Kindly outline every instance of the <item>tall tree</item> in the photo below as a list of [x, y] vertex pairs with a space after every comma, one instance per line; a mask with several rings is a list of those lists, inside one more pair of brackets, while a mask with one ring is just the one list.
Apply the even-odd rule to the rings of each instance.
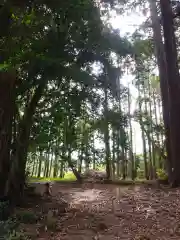
[[157, 9], [156, 1], [150, 0], [149, 1], [150, 9], [152, 25], [153, 32], [153, 36], [156, 53], [157, 62], [160, 76], [161, 96], [162, 100], [163, 112], [163, 117], [165, 129], [166, 139], [167, 162], [167, 166], [168, 174], [171, 182], [172, 171], [172, 167], [171, 160], [172, 162], [171, 155], [171, 148], [170, 127], [170, 122], [169, 115], [170, 111], [169, 92], [167, 74], [167, 64], [166, 60], [165, 51], [163, 44], [161, 32], [161, 28]]
[[170, 0], [160, 0], [161, 11], [162, 15], [163, 28], [164, 32], [165, 50], [167, 67], [168, 85], [169, 93], [170, 109], [170, 121], [171, 143], [171, 153], [172, 157], [173, 177], [173, 186], [176, 186], [180, 184], [180, 154], [179, 150], [180, 138], [180, 130], [179, 126], [180, 118], [180, 90], [179, 71], [177, 57], [176, 41], [175, 38], [173, 18], [173, 14]]
[[13, 72], [6, 72], [2, 71], [4, 72], [0, 72], [0, 196], [3, 192], [4, 193], [6, 181], [7, 181], [7, 175], [8, 175], [11, 163], [10, 156], [11, 150], [12, 125], [15, 106], [15, 94], [16, 74]]

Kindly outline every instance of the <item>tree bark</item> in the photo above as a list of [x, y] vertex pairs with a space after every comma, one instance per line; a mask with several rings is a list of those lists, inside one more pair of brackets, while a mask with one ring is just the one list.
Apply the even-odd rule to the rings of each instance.
[[29, 142], [30, 131], [32, 126], [33, 120], [33, 116], [36, 110], [37, 105], [41, 97], [43, 91], [46, 84], [46, 80], [42, 80], [36, 90], [29, 105], [26, 109], [25, 112], [24, 117], [20, 123], [19, 126], [19, 131], [16, 142], [16, 150], [13, 157], [13, 161], [11, 167], [8, 180], [6, 186], [6, 195], [16, 200], [14, 196], [16, 196], [18, 201], [24, 189], [25, 176], [25, 172]]
[[[149, 174], [148, 172], [149, 177], [152, 181], [153, 178], [152, 169], [152, 147], [150, 139], [150, 134], [152, 129], [151, 128], [151, 124], [149, 123], [149, 119], [146, 125], [148, 130], [147, 133], [147, 137], [148, 153], [148, 158]], [[148, 116], [148, 113], [147, 98], [145, 87], [144, 83], [143, 85], [143, 91], [145, 102], [144, 101], [145, 107], [145, 118], [149, 117]], [[142, 120], [142, 124], [141, 128], [143, 128], [144, 123]]]
[[74, 166], [72, 162], [71, 155], [71, 149], [69, 146], [68, 151], [68, 155], [67, 159], [69, 167], [73, 170], [72, 171], [76, 178], [79, 183], [83, 182], [82, 181], [82, 178], [80, 174]]
[[[139, 111], [140, 113], [139, 122], [141, 130], [142, 141], [143, 147], [143, 154], [145, 173], [145, 177], [148, 181], [149, 178], [148, 169], [147, 156], [146, 141], [145, 135], [143, 127], [142, 112], [142, 105], [140, 101], [139, 102]], [[140, 100], [140, 87], [138, 84], [138, 97]], [[138, 67], [138, 61], [137, 63], [137, 69]], [[138, 79], [139, 81], [139, 77], [138, 75]]]
[[128, 86], [128, 114], [129, 120], [130, 136], [130, 143], [129, 152], [129, 156], [131, 163], [131, 177], [133, 181], [135, 177], [135, 168], [134, 161], [133, 146], [133, 135], [132, 128], [131, 113], [131, 101], [130, 90]]
[[[152, 93], [153, 98], [154, 112], [155, 118], [155, 122], [156, 126], [158, 126], [158, 122], [157, 111], [157, 107], [156, 103], [157, 105], [156, 101], [157, 99], [155, 94], [155, 90], [153, 88], [153, 95]], [[156, 131], [155, 135], [156, 133], [156, 138], [157, 144], [159, 147], [159, 148], [161, 147], [160, 140], [160, 135], [159, 131]], [[162, 163], [161, 159], [159, 159], [158, 164], [158, 168], [162, 169], [160, 168], [162, 168]], [[155, 153], [155, 148], [154, 150], [154, 155]]]
[[93, 170], [97, 169], [96, 168], [96, 161], [95, 148], [95, 138], [93, 133]]
[[105, 147], [105, 151], [106, 157], [105, 155], [106, 165], [106, 176], [108, 180], [109, 180], [111, 176], [111, 172], [110, 155], [110, 151], [109, 138], [110, 140], [109, 133], [109, 125], [107, 117], [108, 109], [108, 96], [107, 89], [104, 89], [105, 98], [104, 101], [104, 139]]
[[53, 161], [53, 157], [52, 156], [50, 157], [51, 154], [49, 153], [51, 153], [50, 150], [49, 150], [47, 154], [47, 161], [51, 162], [50, 163], [49, 166], [50, 164], [49, 169], [50, 170], [46, 171], [46, 175], [47, 177], [51, 177], [52, 176], [51, 172], [52, 174]]
[[115, 164], [116, 161], [115, 156], [116, 158], [115, 153], [116, 151], [115, 146], [115, 142], [116, 138], [115, 133], [115, 129], [112, 129], [112, 177], [114, 180], [115, 176], [115, 169], [116, 171]]
[[58, 175], [58, 160], [59, 154], [57, 150], [57, 148], [54, 153], [55, 158], [54, 161], [53, 172], [53, 176], [55, 179]]
[[42, 166], [42, 151], [40, 151], [39, 160], [38, 174], [38, 178], [42, 177], [41, 176]]
[[64, 178], [64, 174], [65, 176], [64, 171], [64, 162], [61, 158], [60, 169], [60, 176], [59, 174], [60, 178]]
[[[149, 108], [150, 120], [151, 118], [150, 123], [150, 129], [152, 141], [154, 142], [154, 137], [153, 126], [152, 122], [153, 124], [153, 116], [152, 105], [151, 100], [153, 96], [152, 95], [152, 89], [150, 79], [148, 76], [148, 92], [149, 104]], [[153, 173], [155, 168], [156, 170], [156, 158], [155, 153], [154, 146], [155, 145], [151, 144], [152, 156], [152, 163], [153, 167], [152, 169]], [[154, 173], [153, 176], [154, 178]]]
[[153, 33], [154, 43], [155, 45], [156, 55], [159, 72], [160, 80], [160, 85], [162, 102], [163, 118], [165, 130], [166, 143], [167, 159], [167, 169], [170, 181], [171, 181], [172, 175], [172, 160], [171, 151], [170, 120], [170, 111], [169, 94], [168, 83], [167, 68], [167, 64], [165, 54], [165, 50], [163, 44], [161, 32], [161, 28], [159, 20], [159, 18], [157, 10], [156, 1], [152, 0], [149, 0], [151, 14]]
[[176, 43], [173, 22], [173, 15], [170, 0], [160, 0], [161, 11], [162, 13], [162, 18], [164, 34], [165, 48], [166, 57], [168, 82], [169, 93], [170, 107], [170, 114], [171, 146], [171, 153], [173, 169], [173, 174], [172, 185], [175, 186], [180, 185], [180, 153], [179, 149], [180, 141], [180, 130], [179, 126], [180, 120], [180, 82], [178, 65]]
[[10, 158], [12, 131], [13, 114], [15, 105], [15, 99], [14, 92], [16, 79], [16, 75], [15, 73], [1, 72], [0, 75], [0, 195], [4, 195], [5, 185], [7, 180], [10, 167]]
[[34, 177], [35, 175], [34, 176], [35, 170], [36, 159], [33, 155], [32, 160], [33, 158], [33, 165], [31, 173], [31, 177]]
[[80, 175], [82, 173], [82, 169], [83, 155], [83, 144], [81, 141], [80, 152], [78, 162], [78, 171]]

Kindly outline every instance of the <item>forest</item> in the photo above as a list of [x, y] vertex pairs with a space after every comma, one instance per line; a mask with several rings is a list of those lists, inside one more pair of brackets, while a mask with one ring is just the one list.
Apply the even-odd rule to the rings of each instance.
[[[42, 190], [44, 183], [49, 182], [53, 184], [53, 193], [66, 188], [73, 192], [74, 187], [69, 184], [77, 184], [81, 189], [99, 191], [96, 195], [112, 187], [114, 192], [121, 187], [117, 188], [112, 183], [122, 185], [122, 188], [127, 190], [127, 195], [131, 198], [143, 192], [145, 198], [154, 193], [161, 203], [162, 197], [157, 196], [154, 188], [146, 192], [143, 184], [157, 183], [158, 188], [162, 188], [175, 198], [180, 184], [180, 112], [180, 99], [179, 46], [180, 2], [173, 0], [55, 0], [48, 1], [32, 0], [7, 0], [0, 2], [0, 156], [0, 216], [4, 214], [4, 202], [10, 202], [9, 208], [20, 204], [27, 193], [27, 185]], [[126, 16], [130, 16], [135, 13], [142, 20], [140, 24], [134, 23], [131, 33], [122, 34], [121, 27]], [[96, 175], [102, 175], [100, 185], [94, 186]], [[91, 173], [93, 179], [89, 185], [82, 185]], [[143, 237], [135, 238], [125, 235], [122, 239], [152, 239]], [[5, 239], [25, 239], [12, 234], [11, 238], [6, 235]], [[101, 230], [108, 229], [107, 224], [98, 223]], [[33, 216], [29, 213], [23, 213], [25, 218], [32, 220]], [[177, 200], [164, 199], [164, 204], [170, 204]], [[112, 24], [114, 16], [122, 21], [116, 21], [117, 28]], [[109, 198], [114, 210], [114, 197]], [[135, 186], [134, 191], [123, 185]], [[102, 239], [98, 234], [96, 238], [87, 239]], [[52, 239], [48, 236], [40, 239]], [[135, 189], [140, 183], [140, 190]], [[51, 199], [53, 205], [55, 200]]]

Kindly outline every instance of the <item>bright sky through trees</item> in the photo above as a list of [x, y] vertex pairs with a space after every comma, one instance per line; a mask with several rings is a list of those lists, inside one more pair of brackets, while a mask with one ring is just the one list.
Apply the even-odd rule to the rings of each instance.
[[[132, 13], [124, 16], [120, 15], [119, 16], [115, 15], [111, 18], [111, 22], [112, 26], [116, 29], [119, 29], [120, 31], [121, 36], [126, 35], [130, 35], [141, 25], [144, 20], [144, 18], [142, 14], [135, 12], [137, 13]], [[131, 84], [133, 80], [134, 77], [130, 74], [127, 72], [123, 77], [121, 80], [122, 84], [126, 86], [128, 86], [129, 84], [131, 94], [133, 98], [132, 100], [131, 109], [132, 113], [134, 111], [136, 107], [137, 91], [135, 87]], [[133, 129], [133, 133], [134, 141], [133, 140], [134, 146], [134, 150], [135, 148], [137, 153], [142, 153], [142, 140], [140, 128], [139, 123], [133, 121], [132, 124]]]

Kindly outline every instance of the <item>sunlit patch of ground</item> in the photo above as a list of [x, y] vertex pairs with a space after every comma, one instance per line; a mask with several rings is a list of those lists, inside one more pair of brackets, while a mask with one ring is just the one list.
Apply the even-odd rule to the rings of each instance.
[[102, 191], [97, 189], [87, 189], [82, 192], [83, 191], [78, 191], [77, 193], [77, 191], [72, 194], [72, 202], [76, 204], [76, 203], [80, 203], [85, 201], [86, 202], [91, 202], [103, 199], [103, 196], [101, 195]]

